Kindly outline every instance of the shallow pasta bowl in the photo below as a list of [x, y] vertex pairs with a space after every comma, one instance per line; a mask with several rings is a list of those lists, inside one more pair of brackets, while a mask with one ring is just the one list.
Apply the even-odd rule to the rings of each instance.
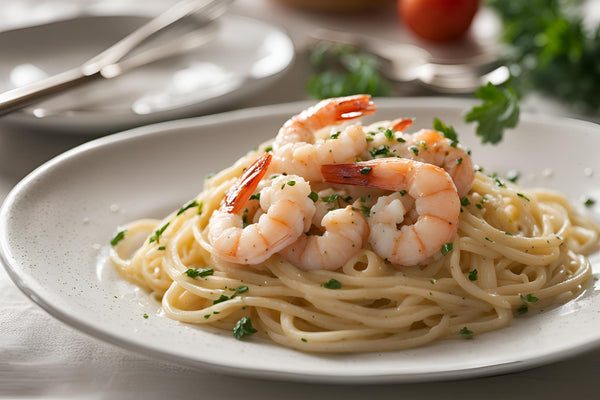
[[[16, 186], [7, 198], [0, 212], [0, 247], [4, 263], [11, 277], [23, 292], [56, 318], [92, 336], [130, 350], [191, 367], [208, 367], [225, 373], [290, 380], [349, 383], [400, 382], [428, 381], [480, 376], [525, 369], [575, 355], [600, 345], [599, 283], [594, 280], [581, 296], [574, 301], [540, 314], [516, 318], [510, 327], [478, 336], [471, 340], [445, 340], [420, 348], [396, 352], [337, 355], [307, 354], [284, 348], [254, 337], [239, 341], [229, 332], [179, 323], [161, 315], [159, 304], [148, 294], [120, 278], [107, 260], [109, 242], [118, 225], [142, 217], [162, 217], [194, 196], [201, 190], [204, 176], [228, 166], [257, 144], [274, 136], [281, 123], [310, 103], [295, 103], [237, 111], [194, 119], [174, 121], [145, 127], [95, 140], [62, 154], [37, 169]], [[562, 191], [575, 203], [582, 206], [584, 197], [600, 198], [600, 177], [592, 171], [600, 171], [600, 163], [593, 149], [600, 147], [600, 129], [597, 125], [574, 120], [524, 115], [518, 128], [506, 134], [505, 140], [498, 146], [482, 146], [473, 129], [462, 122], [462, 113], [474, 104], [460, 99], [377, 99], [380, 109], [369, 121], [403, 116], [416, 118], [416, 128], [430, 127], [434, 116], [457, 128], [461, 142], [472, 149], [475, 162], [502, 176], [512, 169], [521, 171], [520, 185], [541, 186]], [[600, 255], [591, 256], [595, 277], [600, 273]], [[598, 219], [600, 209], [594, 207], [583, 210]]]

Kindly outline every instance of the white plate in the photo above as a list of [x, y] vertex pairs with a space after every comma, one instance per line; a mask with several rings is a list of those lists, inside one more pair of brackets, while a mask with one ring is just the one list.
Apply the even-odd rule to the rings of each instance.
[[[254, 338], [238, 342], [230, 333], [183, 324], [160, 315], [158, 306], [148, 295], [122, 280], [106, 261], [107, 245], [119, 224], [141, 217], [161, 217], [180, 206], [200, 191], [204, 175], [227, 166], [259, 142], [275, 135], [278, 127], [290, 116], [305, 107], [306, 102], [231, 112], [197, 119], [176, 121], [142, 128], [89, 142], [54, 159], [36, 170], [17, 185], [7, 198], [0, 213], [0, 245], [7, 270], [20, 288], [53, 316], [84, 332], [127, 349], [190, 366], [206, 366], [228, 373], [283, 379], [330, 382], [402, 382], [461, 378], [514, 371], [551, 362], [580, 353], [600, 344], [600, 283], [595, 281], [578, 300], [539, 315], [520, 317], [508, 328], [478, 336], [472, 340], [446, 340], [421, 348], [397, 352], [350, 355], [325, 355], [305, 354]], [[514, 167], [523, 173], [522, 182], [562, 190], [578, 205], [587, 194], [600, 200], [600, 161], [595, 153], [600, 146], [600, 129], [596, 124], [525, 115], [517, 130], [509, 132], [500, 146], [481, 146], [469, 127], [462, 122], [461, 114], [474, 103], [456, 100], [422, 98], [377, 100], [380, 109], [371, 120], [407, 116], [416, 117], [416, 127], [429, 127], [434, 116], [456, 126], [462, 142], [472, 148], [475, 161], [502, 175]], [[592, 257], [595, 277], [600, 273], [600, 257], [597, 253]]]
[[[159, 121], [212, 112], [241, 100], [263, 89], [274, 81], [294, 60], [294, 47], [289, 37], [279, 29], [254, 19], [228, 14], [220, 18], [220, 28], [216, 37], [209, 43], [183, 55], [166, 59], [129, 72], [118, 78], [95, 82], [54, 97], [28, 109], [7, 116], [6, 120], [35, 127], [51, 128], [80, 135], [106, 133]], [[150, 17], [143, 15], [89, 15], [0, 33], [0, 92], [4, 91], [77, 66], [117, 41], [147, 21]], [[47, 115], [33, 111], [42, 107]]]

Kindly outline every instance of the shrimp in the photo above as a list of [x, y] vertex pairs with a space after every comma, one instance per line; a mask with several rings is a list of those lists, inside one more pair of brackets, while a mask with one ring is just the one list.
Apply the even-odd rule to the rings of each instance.
[[407, 136], [403, 151], [398, 155], [439, 166], [445, 169], [452, 178], [457, 189], [458, 193], [461, 198], [465, 196], [470, 190], [474, 181], [475, 174], [473, 162], [469, 154], [463, 148], [459, 147], [454, 143], [435, 130], [428, 129], [424, 129]]
[[284, 123], [278, 133], [273, 146], [275, 150], [280, 146], [290, 143], [303, 142], [312, 143], [314, 140], [314, 135], [317, 130], [365, 115], [373, 114], [378, 107], [371, 101], [371, 95], [357, 95], [326, 99], [294, 116]]
[[329, 211], [322, 219], [321, 224], [325, 231], [322, 235], [301, 235], [296, 242], [282, 250], [280, 254], [287, 260], [299, 268], [306, 271], [319, 269], [332, 270], [338, 269], [359, 251], [365, 245], [369, 232], [368, 223], [361, 213], [351, 206]]
[[272, 180], [269, 185], [263, 188], [260, 193], [260, 207], [263, 212], [257, 222], [244, 226], [242, 210], [265, 174], [272, 158], [271, 154], [266, 153], [255, 161], [229, 190], [218, 209], [213, 212], [208, 223], [208, 238], [218, 257], [237, 264], [259, 264], [295, 241], [301, 234], [309, 229], [315, 210], [314, 202], [308, 197], [311, 192], [310, 186], [303, 178], [291, 175], [278, 177]]
[[[322, 170], [325, 181], [333, 183], [341, 183], [393, 190], [394, 194], [380, 197], [375, 205], [371, 208], [368, 220], [370, 231], [368, 241], [378, 255], [396, 265], [407, 266], [417, 265], [440, 253], [442, 246], [453, 239], [457, 231], [460, 212], [460, 200], [451, 177], [440, 167], [409, 159], [395, 158], [382, 158], [351, 164], [323, 165]], [[414, 208], [417, 213], [416, 221], [410, 224], [406, 224], [404, 216], [407, 210], [400, 198], [407, 195], [414, 199]]]
[[316, 132], [323, 128], [337, 124], [344, 121], [373, 113], [377, 108], [368, 95], [356, 95], [346, 97], [327, 99], [293, 117], [284, 124], [273, 143], [274, 169], [280, 172], [300, 175], [310, 181], [322, 181], [322, 176], [320, 172], [320, 165], [324, 164], [350, 162], [367, 149], [366, 136], [361, 126], [357, 125], [350, 126], [321, 138], [317, 138]]

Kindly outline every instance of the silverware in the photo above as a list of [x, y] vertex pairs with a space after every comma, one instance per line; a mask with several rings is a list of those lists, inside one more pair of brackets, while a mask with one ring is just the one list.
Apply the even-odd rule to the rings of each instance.
[[493, 56], [486, 54], [463, 59], [452, 60], [451, 64], [436, 59], [425, 49], [410, 44], [394, 42], [353, 33], [337, 31], [326, 29], [320, 29], [309, 35], [313, 42], [323, 42], [335, 44], [344, 44], [358, 47], [378, 57], [382, 62], [381, 71], [384, 76], [393, 81], [406, 82], [416, 82], [436, 92], [459, 94], [472, 92], [489, 81], [496, 85], [506, 82], [510, 75], [508, 68], [500, 64]]
[[[164, 58], [173, 56], [205, 44], [215, 36], [217, 28], [213, 22], [224, 13], [231, 0], [182, 0], [99, 54], [77, 67], [24, 86], [16, 88], [0, 94], [0, 116], [18, 110], [76, 86], [100, 79], [111, 79], [133, 69]], [[189, 22], [184, 24], [179, 22]]]

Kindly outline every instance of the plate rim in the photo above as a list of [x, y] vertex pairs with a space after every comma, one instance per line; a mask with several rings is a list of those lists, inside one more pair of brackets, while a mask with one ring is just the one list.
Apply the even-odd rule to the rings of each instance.
[[[375, 383], [401, 383], [451, 380], [493, 375], [505, 372], [518, 371], [550, 363], [577, 355], [600, 346], [600, 336], [574, 348], [567, 348], [525, 360], [453, 370], [439, 371], [429, 374], [391, 373], [375, 375], [364, 375], [345, 372], [341, 374], [333, 373], [321, 376], [315, 374], [261, 369], [250, 370], [226, 363], [218, 364], [208, 361], [167, 352], [143, 345], [103, 330], [79, 320], [65, 311], [55, 307], [28, 284], [36, 278], [19, 271], [18, 261], [13, 259], [10, 247], [7, 242], [7, 226], [5, 222], [15, 206], [18, 195], [39, 177], [63, 161], [79, 154], [123, 141], [135, 141], [146, 136], [161, 134], [166, 131], [201, 127], [233, 119], [259, 118], [276, 114], [292, 114], [315, 102], [310, 100], [292, 102], [242, 109], [204, 116], [163, 122], [136, 128], [96, 139], [77, 146], [49, 160], [36, 168], [15, 185], [6, 197], [0, 209], [0, 259], [10, 278], [26, 296], [55, 318], [81, 332], [129, 351], [186, 366], [194, 368], [203, 367], [229, 374], [244, 376], [291, 381], [316, 381], [324, 383], [368, 384]], [[470, 107], [477, 102], [471, 99], [437, 98], [375, 98], [376, 103], [384, 107], [407, 107], [432, 106], [455, 109]], [[571, 126], [575, 124], [587, 129], [593, 128], [598, 129], [600, 125], [591, 122], [566, 117], [544, 116], [544, 122]], [[522, 119], [526, 121], [538, 122], [540, 114], [523, 113]]]

